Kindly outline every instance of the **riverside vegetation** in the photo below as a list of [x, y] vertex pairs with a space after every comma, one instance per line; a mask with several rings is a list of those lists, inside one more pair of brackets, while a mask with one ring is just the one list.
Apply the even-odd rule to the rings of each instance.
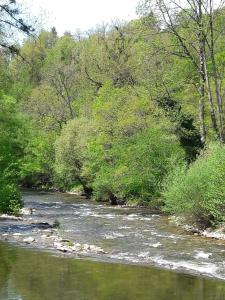
[[[181, 214], [204, 226], [212, 226], [225, 221], [225, 193], [224, 98], [225, 60], [224, 35], [225, 9], [222, 4], [215, 7], [211, 0], [170, 1], [140, 1], [138, 8], [139, 18], [127, 23], [120, 22], [99, 26], [87, 32], [71, 34], [67, 31], [61, 38], [54, 27], [49, 31], [42, 30], [37, 33], [21, 19], [20, 12], [15, 1], [6, 1], [0, 8], [0, 42], [1, 46], [0, 61], [0, 193], [0, 211], [4, 213], [17, 213], [22, 205], [19, 188], [24, 187], [33, 188], [81, 191], [99, 201], [108, 201], [112, 204], [131, 203], [145, 205], [171, 213]], [[6, 38], [13, 29], [25, 32], [28, 36], [21, 46], [14, 45]]]

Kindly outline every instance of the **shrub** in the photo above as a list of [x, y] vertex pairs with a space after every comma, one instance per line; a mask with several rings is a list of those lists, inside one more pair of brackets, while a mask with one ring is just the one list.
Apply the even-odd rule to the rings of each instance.
[[15, 184], [5, 182], [5, 180], [1, 180], [0, 183], [0, 212], [3, 213], [18, 215], [19, 211], [22, 206], [21, 195], [17, 188]]
[[194, 220], [203, 225], [208, 226], [225, 220], [225, 146], [214, 144], [209, 146], [207, 150], [188, 168], [184, 165], [180, 165], [173, 171], [169, 175], [166, 181], [164, 194], [165, 202], [165, 210], [169, 212], [181, 214], [188, 216], [192, 216]]

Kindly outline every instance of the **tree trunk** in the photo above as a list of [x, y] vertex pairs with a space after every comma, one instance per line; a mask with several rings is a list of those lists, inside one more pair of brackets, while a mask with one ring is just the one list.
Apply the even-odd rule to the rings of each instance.
[[217, 106], [217, 116], [218, 128], [219, 138], [220, 142], [224, 143], [224, 141], [223, 114], [222, 101], [220, 93], [218, 79], [216, 63], [215, 59], [214, 48], [214, 35], [213, 16], [213, 7], [212, 0], [210, 0], [210, 4], [209, 2], [210, 8], [209, 18], [210, 36], [210, 41], [209, 45], [210, 55], [212, 66], [213, 79], [215, 87], [216, 100]]
[[[221, 97], [220, 94], [218, 81], [217, 74], [216, 66], [215, 61], [213, 57], [211, 57], [212, 62], [213, 76], [213, 77], [215, 88], [217, 106], [217, 110], [218, 128], [220, 142], [224, 143], [224, 135], [223, 120], [222, 103]], [[214, 57], [214, 54], [213, 55]]]
[[202, 13], [202, 0], [198, 0], [198, 16], [197, 14], [198, 21], [198, 25], [197, 34], [199, 46], [199, 72], [198, 70], [199, 76], [199, 92], [200, 96], [199, 103], [199, 111], [200, 131], [201, 139], [202, 143], [205, 143], [206, 139], [205, 117], [205, 56], [205, 43], [203, 34]]
[[200, 130], [201, 140], [203, 144], [204, 144], [206, 140], [206, 136], [205, 119], [205, 104], [204, 106], [205, 90], [204, 83], [201, 83], [200, 86], [199, 91], [200, 95], [199, 104], [199, 114], [200, 126]]
[[82, 179], [79, 177], [76, 179], [79, 181], [83, 188], [85, 195], [88, 199], [91, 198], [93, 192], [92, 188], [87, 185], [86, 181]]
[[206, 55], [204, 53], [204, 65], [205, 77], [205, 81], [207, 88], [208, 97], [210, 108], [211, 123], [213, 131], [215, 132], [216, 136], [218, 136], [218, 131], [216, 119], [214, 104], [212, 94], [211, 86], [209, 77], [208, 72], [206, 59]]

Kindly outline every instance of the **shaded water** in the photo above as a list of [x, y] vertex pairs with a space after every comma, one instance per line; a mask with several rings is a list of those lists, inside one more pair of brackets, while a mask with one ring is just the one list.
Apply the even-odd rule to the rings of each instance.
[[[200, 274], [225, 279], [225, 243], [190, 235], [169, 223], [166, 217], [152, 214], [146, 210], [109, 207], [84, 200], [71, 195], [44, 193], [29, 193], [24, 194], [25, 205], [36, 209], [32, 221], [53, 223], [56, 218], [61, 222], [60, 235], [76, 243], [97, 245], [107, 251], [106, 255], [89, 255], [93, 258], [103, 262], [77, 260], [69, 258], [65, 259], [47, 254], [0, 244], [0, 300], [73, 299], [141, 299], [200, 299], [206, 299], [225, 300], [225, 282], [191, 276], [155, 268], [154, 265], [191, 274]], [[19, 233], [23, 236], [31, 236], [40, 235], [36, 229], [29, 225], [11, 221], [0, 222], [0, 232]], [[30, 245], [36, 248], [47, 248], [51, 250], [51, 246], [46, 244], [45, 240], [35, 239], [39, 241]], [[133, 263], [141, 266], [127, 265], [123, 263]]]
[[0, 299], [3, 300], [103, 300], [132, 300], [136, 299], [143, 300], [166, 300], [170, 299], [175, 300], [221, 300], [225, 299], [225, 286], [224, 282], [187, 275], [149, 267], [124, 265], [89, 261], [55, 257], [47, 253], [33, 251], [28, 249], [16, 248], [0, 243]]

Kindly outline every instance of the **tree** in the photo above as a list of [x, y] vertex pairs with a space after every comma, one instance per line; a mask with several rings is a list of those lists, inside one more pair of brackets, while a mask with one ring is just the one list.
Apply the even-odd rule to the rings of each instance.
[[0, 204], [0, 212], [5, 213], [17, 213], [22, 204], [19, 191], [17, 186], [18, 182], [19, 174], [19, 160], [21, 159], [23, 152], [23, 138], [21, 134], [21, 131], [23, 127], [23, 123], [16, 111], [16, 105], [15, 100], [7, 96], [1, 91], [0, 94], [0, 128], [1, 132], [0, 141]]
[[83, 167], [86, 158], [85, 155], [88, 144], [88, 141], [94, 132], [94, 122], [90, 122], [87, 118], [81, 117], [70, 121], [63, 129], [60, 136], [56, 139], [55, 146], [55, 153], [56, 157], [54, 167], [56, 178], [56, 180], [61, 188], [69, 189], [77, 184], [81, 185], [86, 195], [90, 197], [92, 190], [90, 187], [86, 177], [82, 175]]
[[114, 87], [122, 87], [136, 84], [135, 63], [135, 47], [136, 39], [134, 38], [132, 25], [117, 23], [110, 25], [112, 26], [103, 25], [90, 34], [87, 39], [83, 41], [84, 45], [84, 48], [82, 52], [83, 66], [84, 74], [86, 78], [96, 89], [96, 94], [106, 81], [112, 80]]
[[15, 45], [11, 43], [11, 35], [13, 32], [13, 34], [17, 31], [27, 34], [29, 34], [33, 32], [34, 31], [33, 27], [26, 22], [26, 20], [24, 20], [22, 16], [22, 12], [18, 5], [17, 6], [16, 0], [2, 0], [0, 6], [0, 31], [1, 35], [0, 42], [0, 46], [9, 50], [13, 53], [17, 53], [17, 55], [19, 51], [18, 49]]
[[[200, 129], [202, 142], [205, 142], [206, 138], [205, 113], [205, 94], [207, 89], [210, 108], [210, 112], [212, 127], [214, 131], [221, 141], [223, 141], [223, 128], [221, 102], [218, 86], [217, 68], [215, 64], [214, 53], [215, 48], [214, 29], [214, 25], [216, 13], [216, 9], [213, 5], [212, 1], [204, 1], [200, 0], [196, 1], [189, 0], [181, 3], [178, 1], [155, 1], [145, 1], [144, 3], [150, 11], [154, 11], [161, 25], [161, 29], [160, 33], [170, 33], [175, 39], [176, 43], [179, 47], [177, 52], [172, 46], [171, 54], [176, 55], [182, 58], [190, 60], [194, 66], [199, 79], [197, 85], [200, 97], [199, 98], [199, 111]], [[211, 84], [209, 76], [210, 73], [208, 68], [207, 59], [211, 59], [213, 67], [213, 79], [215, 84], [216, 96], [217, 102], [216, 100], [217, 111], [215, 112], [213, 96]], [[210, 51], [210, 55], [206, 54]]]
[[18, 187], [19, 172], [20, 170], [19, 162], [23, 155], [23, 146], [24, 138], [21, 132], [24, 128], [23, 125], [23, 121], [18, 112], [16, 102], [12, 97], [6, 95], [4, 92], [9, 93], [12, 85], [12, 79], [9, 75], [8, 64], [10, 60], [10, 56], [5, 54], [3, 50], [9, 50], [10, 54], [19, 54], [19, 50], [12, 42], [12, 34], [19, 31], [28, 34], [33, 33], [33, 28], [27, 24], [21, 16], [21, 12], [15, 0], [11, 0], [7, 1], [1, 1], [0, 6], [0, 40], [1, 60], [1, 64], [5, 66], [7, 70], [1, 71], [0, 102], [0, 127], [1, 131], [0, 142], [0, 212], [7, 213], [18, 213], [20, 208], [22, 205], [21, 196]]

